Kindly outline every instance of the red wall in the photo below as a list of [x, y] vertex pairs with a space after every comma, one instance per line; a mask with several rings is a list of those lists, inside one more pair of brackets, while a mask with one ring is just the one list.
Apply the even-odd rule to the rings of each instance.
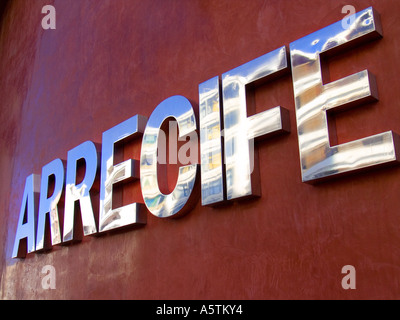
[[[219, 208], [202, 207], [199, 201], [193, 210], [180, 219], [159, 219], [148, 213], [148, 223], [143, 227], [96, 237], [87, 237], [79, 244], [55, 247], [50, 253], [29, 254], [26, 259], [12, 259], [11, 255], [26, 177], [32, 173], [40, 173], [43, 166], [56, 158], [66, 158], [67, 151], [87, 140], [101, 143], [102, 132], [138, 113], [148, 116], [161, 101], [173, 95], [182, 95], [191, 100], [198, 114], [198, 84], [309, 34], [342, 19], [341, 7], [352, 4], [358, 12], [372, 5], [381, 15], [384, 38], [345, 52], [329, 60], [330, 80], [335, 80], [365, 69], [370, 70], [377, 78], [380, 101], [336, 115], [338, 144], [390, 130], [400, 133], [399, 91], [400, 5], [399, 0], [325, 0], [283, 1], [205, 0], [198, 1], [172, 0], [137, 1], [133, 0], [12, 0], [8, 5], [2, 20], [0, 42], [0, 166], [2, 182], [0, 186], [1, 299], [97, 299], [101, 298], [134, 299], [400, 299], [400, 167], [383, 168], [335, 179], [316, 185], [302, 183], [301, 178], [291, 74], [255, 89], [257, 112], [280, 105], [290, 111], [291, 133], [263, 141], [259, 145], [262, 197], [238, 202]], [[53, 4], [57, 11], [57, 30], [41, 29], [41, 9], [44, 4]], [[356, 290], [344, 290], [341, 285], [343, 265], [353, 265], [356, 270]], [[44, 265], [53, 265], [56, 271], [56, 290], [44, 290], [41, 285]], [[139, 182], [124, 188], [124, 204], [141, 198]], [[139, 157], [140, 142], [125, 149], [125, 157]]]

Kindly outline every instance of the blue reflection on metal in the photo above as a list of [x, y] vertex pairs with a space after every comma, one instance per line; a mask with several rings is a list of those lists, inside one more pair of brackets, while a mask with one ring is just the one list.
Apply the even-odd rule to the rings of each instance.
[[210, 205], [222, 202], [224, 198], [223, 167], [222, 150], [221, 123], [219, 78], [215, 77], [199, 85], [200, 140], [201, 168], [201, 183], [202, 205]]
[[[37, 202], [39, 195], [40, 185], [40, 175], [32, 174], [26, 178], [25, 186], [19, 216], [16, 234], [13, 249], [12, 258], [24, 258], [26, 254], [36, 251], [36, 218]], [[26, 248], [22, 245], [21, 241], [26, 241]]]
[[[60, 221], [58, 213], [58, 203], [60, 199], [64, 184], [64, 167], [63, 163], [60, 159], [56, 159], [51, 162], [42, 168], [39, 206], [38, 217], [38, 222], [36, 240], [36, 250], [49, 249], [54, 245], [61, 243], [61, 236]], [[52, 195], [48, 197], [49, 186], [51, 177], [54, 177], [54, 189]], [[46, 220], [49, 219], [50, 230], [46, 229]], [[46, 235], [50, 231], [50, 239], [48, 243]]]
[[163, 194], [160, 190], [158, 182], [157, 169], [157, 151], [160, 129], [163, 122], [170, 117], [174, 118], [178, 122], [179, 138], [194, 133], [196, 129], [196, 122], [194, 112], [188, 99], [182, 96], [172, 96], [163, 101], [155, 108], [148, 121], [143, 137], [140, 164], [140, 179], [143, 198], [148, 210], [154, 215], [161, 218], [168, 217], [177, 217], [187, 212], [188, 202], [194, 187], [198, 164], [185, 165], [180, 167], [177, 182], [173, 191], [169, 194]]
[[294, 92], [302, 177], [303, 182], [313, 181], [348, 172], [383, 164], [391, 163], [398, 160], [397, 151], [398, 137], [390, 131], [340, 145], [332, 146], [329, 139], [328, 122], [328, 111], [358, 105], [365, 102], [374, 101], [378, 98], [375, 78], [366, 70], [336, 81], [327, 84], [323, 84], [321, 68], [321, 54], [331, 53], [349, 45], [380, 37], [382, 33], [378, 15], [371, 7], [356, 14], [349, 28], [343, 29], [341, 21], [327, 27], [294, 42], [290, 46]]
[[227, 200], [232, 199], [250, 196], [260, 195], [260, 188], [259, 177], [252, 177], [252, 172], [257, 165], [254, 161], [254, 139], [263, 136], [284, 132], [288, 132], [290, 129], [288, 110], [278, 107], [247, 117], [246, 86], [259, 83], [260, 80], [264, 80], [271, 76], [277, 76], [288, 70], [286, 47], [282, 47], [264, 55], [227, 72], [222, 75], [223, 97], [224, 131], [225, 155], [227, 195]]
[[113, 208], [113, 185], [119, 182], [125, 181], [129, 179], [139, 179], [138, 163], [137, 160], [130, 159], [118, 164], [114, 165], [114, 144], [127, 138], [140, 137], [143, 132], [146, 122], [146, 118], [140, 115], [137, 115], [117, 125], [103, 133], [102, 148], [101, 173], [100, 180], [100, 202], [99, 225], [99, 232], [107, 231], [129, 225], [146, 223], [146, 214], [142, 207], [144, 204], [136, 203], [132, 203], [128, 205], [117, 208]]
[[[81, 235], [74, 232], [75, 201], [79, 201], [83, 231], [84, 236], [90, 235], [97, 232], [94, 216], [92, 204], [89, 192], [95, 180], [98, 164], [97, 152], [94, 143], [90, 141], [87, 141], [72, 149], [68, 152], [66, 176], [65, 205], [63, 231], [63, 242], [81, 239]], [[79, 185], [76, 185], [77, 164], [79, 159], [84, 159], [86, 165], [85, 176]]]

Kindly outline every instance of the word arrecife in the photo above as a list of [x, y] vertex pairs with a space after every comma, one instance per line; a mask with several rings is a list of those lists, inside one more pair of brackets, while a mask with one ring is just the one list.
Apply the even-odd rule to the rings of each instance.
[[[215, 77], [199, 85], [200, 165], [189, 161], [180, 167], [176, 185], [170, 194], [161, 193], [158, 183], [157, 164], [164, 153], [159, 147], [166, 144], [161, 125], [169, 118], [175, 118], [179, 131], [179, 139], [188, 137], [197, 142], [195, 114], [191, 104], [184, 96], [172, 96], [160, 103], [148, 118], [137, 114], [103, 133], [100, 160], [94, 142], [87, 141], [68, 151], [65, 173], [63, 162], [58, 158], [42, 167], [41, 176], [34, 174], [27, 177], [19, 216], [12, 257], [24, 257], [27, 253], [48, 249], [54, 245], [81, 239], [82, 235], [100, 233], [130, 225], [146, 223], [146, 210], [158, 217], [177, 217], [188, 211], [193, 199], [192, 195], [198, 173], [200, 171], [202, 205], [214, 205], [222, 202], [245, 197], [260, 195], [259, 175], [252, 174], [257, 168], [253, 163], [254, 158], [252, 145], [255, 139], [289, 131], [289, 111], [279, 106], [247, 117], [246, 94], [246, 85], [256, 86], [262, 81], [289, 71], [287, 51], [284, 46], [222, 74], [221, 89], [219, 77]], [[378, 99], [375, 77], [366, 70], [328, 84], [323, 84], [321, 70], [321, 54], [332, 53], [349, 45], [381, 37], [381, 29], [378, 15], [371, 7], [353, 15], [345, 29], [340, 21], [290, 44], [290, 56], [302, 177], [304, 182], [311, 182], [345, 173], [398, 161], [398, 136], [390, 131], [343, 144], [331, 146], [328, 127], [328, 111]], [[139, 178], [144, 203], [133, 203], [117, 208], [113, 207], [113, 184]], [[114, 165], [114, 145], [128, 138], [142, 138], [140, 159], [130, 159]], [[97, 174], [100, 161], [100, 202], [97, 220], [94, 215], [90, 192]], [[84, 179], [77, 185], [77, 165], [83, 159], [86, 165]], [[65, 194], [63, 223], [61, 227], [58, 211], [58, 204], [64, 188]], [[76, 219], [74, 210], [76, 200], [80, 205], [82, 226], [74, 226]], [[49, 180], [54, 181], [54, 192], [49, 196]], [[38, 192], [39, 196], [38, 210], [35, 196]], [[189, 145], [183, 145], [184, 155]]]

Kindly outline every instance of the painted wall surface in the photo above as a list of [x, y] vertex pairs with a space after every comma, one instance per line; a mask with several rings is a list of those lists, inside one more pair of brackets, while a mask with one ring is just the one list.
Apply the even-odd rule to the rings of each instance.
[[[367, 299], [400, 299], [400, 166], [377, 169], [312, 185], [301, 182], [301, 178], [291, 73], [254, 89], [256, 112], [280, 105], [290, 111], [291, 133], [258, 142], [262, 193], [260, 198], [234, 202], [218, 208], [203, 207], [199, 200], [194, 209], [180, 219], [161, 219], [149, 214], [146, 226], [93, 237], [85, 237], [81, 243], [65, 246], [56, 246], [48, 253], [30, 254], [24, 259], [12, 259], [11, 255], [26, 177], [32, 173], [40, 173], [43, 166], [56, 158], [66, 159], [67, 151], [87, 140], [100, 143], [102, 132], [137, 114], [148, 116], [161, 101], [173, 95], [182, 95], [191, 100], [198, 116], [198, 85], [209, 79], [329, 25], [343, 18], [342, 6], [351, 4], [359, 11], [372, 6], [381, 14], [384, 38], [348, 50], [325, 61], [331, 81], [367, 69], [376, 76], [380, 101], [334, 115], [339, 144], [390, 130], [400, 133], [400, 59], [400, 2], [396, 0], [306, 0], [302, 1], [282, 0], [190, 0], [13, 0], [8, 3], [1, 21], [0, 50], [0, 242], [1, 274], [0, 297], [4, 299]], [[56, 7], [56, 30], [43, 30], [41, 9], [47, 3]], [[344, 290], [341, 286], [343, 265], [353, 265], [356, 270], [356, 290]], [[42, 267], [52, 265], [56, 272], [56, 290], [42, 289]], [[134, 182], [121, 190], [125, 204], [141, 199], [140, 183]], [[140, 141], [125, 147], [124, 158], [139, 158]], [[175, 170], [169, 175], [169, 185], [174, 185]]]

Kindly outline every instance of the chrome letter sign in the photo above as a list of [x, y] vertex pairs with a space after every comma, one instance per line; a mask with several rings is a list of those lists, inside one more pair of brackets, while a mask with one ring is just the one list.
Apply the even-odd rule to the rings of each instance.
[[[42, 168], [40, 195], [38, 217], [36, 248], [36, 250], [48, 249], [52, 246], [61, 243], [61, 231], [58, 213], [58, 203], [60, 199], [64, 183], [64, 167], [63, 163], [60, 159], [56, 159], [51, 162]], [[50, 177], [54, 176], [54, 189], [52, 194], [49, 198], [47, 196], [49, 188]], [[46, 235], [49, 231], [45, 229], [47, 217], [49, 219], [50, 231], [50, 243], [47, 243], [46, 239]]]
[[149, 119], [143, 136], [142, 149], [140, 163], [140, 178], [143, 197], [147, 208], [154, 215], [158, 217], [176, 217], [178, 213], [183, 214], [185, 210], [182, 210], [188, 201], [193, 190], [196, 177], [197, 168], [198, 164], [192, 164], [180, 167], [177, 182], [175, 188], [170, 194], [166, 195], [161, 192], [159, 188], [157, 172], [157, 152], [158, 138], [161, 125], [167, 118], [171, 117], [175, 118], [178, 124], [179, 136], [181, 137], [196, 131], [196, 122], [193, 109], [189, 100], [182, 96], [173, 96], [160, 103], [154, 110]]
[[225, 149], [225, 159], [227, 183], [227, 200], [254, 195], [260, 195], [259, 183], [255, 184], [251, 176], [252, 170], [255, 166], [250, 163], [251, 158], [249, 141], [261, 136], [289, 130], [288, 121], [288, 113], [284, 110], [278, 107], [247, 117], [246, 90], [246, 86], [276, 73], [284, 71], [287, 67], [286, 48], [282, 47], [272, 52], [266, 54], [232, 70], [222, 75], [223, 97], [223, 102]]
[[341, 107], [346, 107], [372, 100], [377, 99], [377, 92], [375, 78], [366, 70], [339, 80], [324, 85], [322, 80], [320, 55], [350, 44], [355, 41], [359, 42], [381, 35], [381, 28], [375, 11], [371, 7], [357, 14], [349, 28], [343, 30], [341, 21], [294, 42], [290, 46], [298, 135], [302, 177], [303, 181], [313, 181], [335, 175], [381, 164], [397, 161], [395, 143], [398, 139], [391, 131], [332, 147], [329, 140], [328, 121], [328, 111]]
[[137, 115], [129, 119], [108, 130], [103, 133], [101, 167], [100, 188], [99, 232], [107, 231], [113, 229], [133, 224], [142, 224], [146, 223], [146, 216], [139, 203], [134, 203], [121, 207], [113, 209], [112, 202], [113, 196], [113, 185], [128, 179], [139, 179], [138, 161], [131, 159], [118, 164], [114, 166], [114, 144], [127, 138], [137, 136], [143, 132], [147, 118]]
[[[36, 225], [36, 195], [39, 177], [32, 174], [26, 179], [13, 250], [12, 257], [23, 257], [28, 253], [48, 248], [61, 242], [61, 230], [63, 230], [63, 242], [80, 240], [81, 236], [74, 228], [75, 215], [74, 208], [76, 201], [80, 202], [83, 234], [88, 235], [105, 232], [126, 226], [146, 223], [146, 209], [159, 218], [178, 217], [185, 213], [195, 198], [196, 177], [198, 172], [197, 155], [187, 158], [187, 151], [198, 151], [189, 144], [182, 146], [178, 153], [181, 165], [174, 191], [164, 195], [160, 190], [158, 178], [157, 164], [166, 162], [166, 136], [161, 129], [163, 122], [172, 117], [177, 122], [180, 140], [187, 137], [197, 144], [195, 113], [189, 100], [182, 96], [172, 96], [161, 102], [154, 110], [148, 120], [139, 114], [103, 132], [100, 175], [100, 204], [97, 221], [89, 194], [98, 172], [98, 157], [95, 145], [91, 141], [87, 141], [68, 152], [65, 189], [65, 209], [63, 223], [61, 227], [57, 206], [62, 194], [64, 183], [64, 165], [58, 158], [42, 168], [38, 220]], [[345, 28], [338, 22], [294, 42], [290, 44], [290, 52], [302, 180], [307, 183], [380, 165], [398, 162], [398, 136], [390, 131], [335, 146], [329, 139], [329, 112], [378, 99], [376, 79], [367, 69], [330, 83], [323, 83], [321, 68], [321, 56], [358, 43], [380, 37], [382, 33], [377, 13], [371, 7], [352, 16]], [[253, 60], [200, 84], [199, 88], [199, 110], [201, 193], [201, 205], [215, 205], [225, 201], [261, 195], [259, 175], [251, 173], [257, 168], [257, 155], [254, 150], [254, 140], [276, 134], [290, 131], [289, 111], [279, 106], [249, 116], [246, 96], [247, 90], [267, 80], [289, 71], [287, 48], [283, 46]], [[139, 178], [144, 203], [133, 203], [123, 206], [113, 203], [113, 185]], [[114, 146], [122, 140], [141, 137], [142, 141], [140, 160], [129, 159], [120, 163], [114, 163]], [[80, 159], [84, 159], [86, 171], [82, 182], [77, 185], [77, 164]], [[170, 145], [176, 146], [176, 128], [170, 125]], [[48, 197], [49, 184], [54, 184], [54, 192]], [[44, 231], [48, 219], [51, 230]], [[45, 243], [46, 235], [50, 235], [51, 243]], [[170, 159], [176, 159], [176, 154], [170, 154]]]
[[[22, 203], [20, 211], [16, 234], [14, 243], [13, 252], [12, 256], [22, 258], [26, 256], [26, 253], [34, 252], [36, 247], [35, 243], [36, 239], [36, 218], [35, 214], [37, 209], [37, 201], [35, 194], [39, 195], [39, 184], [40, 176], [32, 174], [26, 178], [25, 186]], [[22, 248], [20, 242], [24, 238], [26, 242], [25, 248]], [[24, 224], [24, 219], [26, 221]]]
[[220, 102], [219, 77], [215, 77], [199, 85], [200, 141], [201, 167], [201, 197], [203, 206], [221, 202], [225, 200], [224, 191], [222, 156], [222, 144], [221, 125]]
[[[64, 224], [63, 237], [63, 242], [80, 239], [81, 235], [74, 234], [74, 214], [75, 201], [79, 201], [80, 205], [83, 230], [84, 236], [89, 235], [97, 232], [91, 200], [89, 192], [94, 182], [96, 175], [98, 163], [97, 152], [94, 143], [90, 141], [86, 141], [68, 152], [66, 177], [65, 198]], [[86, 170], [85, 175], [82, 181], [79, 185], [76, 185], [76, 179], [77, 163], [79, 159], [84, 159], [86, 164]]]

